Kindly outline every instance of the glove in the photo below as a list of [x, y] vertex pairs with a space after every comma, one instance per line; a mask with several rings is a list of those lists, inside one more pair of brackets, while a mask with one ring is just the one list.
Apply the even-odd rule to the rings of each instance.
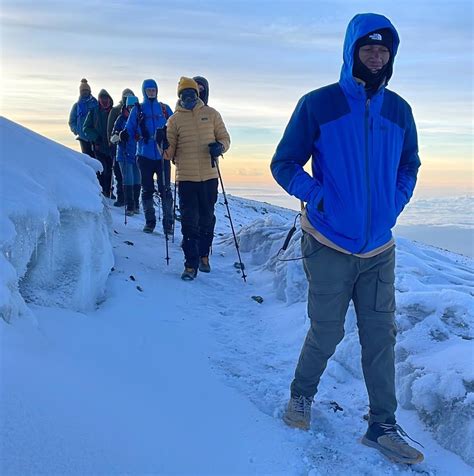
[[120, 142], [126, 143], [127, 142], [129, 138], [129, 134], [127, 130], [125, 129], [124, 129], [120, 132], [119, 136]]
[[223, 153], [224, 147], [220, 142], [215, 142], [208, 144], [210, 156], [214, 159], [218, 157]]
[[155, 132], [155, 140], [159, 147], [161, 147], [163, 151], [164, 150], [168, 149], [169, 145], [169, 142], [167, 141], [166, 130], [166, 126], [162, 127], [164, 128], [157, 128]]

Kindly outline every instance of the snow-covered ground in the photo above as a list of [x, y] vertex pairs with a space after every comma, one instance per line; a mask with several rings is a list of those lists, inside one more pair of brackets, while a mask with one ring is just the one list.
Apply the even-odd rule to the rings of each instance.
[[[281, 262], [275, 256], [293, 222], [294, 211], [234, 197], [229, 198], [248, 275], [247, 285], [234, 265], [236, 256], [222, 199], [217, 205], [218, 223], [209, 276], [200, 274], [195, 282], [181, 282], [182, 258], [177, 230], [176, 242], [170, 244], [171, 263], [166, 267], [164, 238], [159, 230], [152, 235], [142, 234], [143, 215], [132, 217], [124, 226], [123, 210], [108, 206], [108, 213], [95, 208], [95, 216], [110, 216], [114, 264], [102, 297], [94, 296], [97, 305], [79, 311], [68, 304], [58, 307], [64, 281], [60, 273], [51, 277], [59, 286], [46, 289], [36, 280], [23, 295], [35, 319], [11, 318], [9, 323], [0, 319], [0, 473], [7, 475], [50, 474], [205, 474], [413, 475], [467, 475], [473, 473], [474, 409], [473, 344], [474, 312], [472, 260], [401, 239], [397, 243], [397, 281], [398, 319], [397, 372], [400, 406], [397, 419], [409, 434], [424, 445], [425, 462], [412, 468], [397, 466], [358, 442], [366, 426], [362, 417], [367, 410], [367, 398], [361, 374], [354, 311], [348, 311], [345, 338], [328, 366], [315, 401], [311, 432], [288, 429], [280, 420], [299, 351], [309, 324], [306, 315], [306, 284], [299, 261]], [[77, 211], [71, 215], [72, 227], [83, 229], [80, 202], [96, 195], [91, 179], [91, 189], [78, 197]], [[67, 262], [62, 249], [46, 238], [37, 252]], [[299, 257], [298, 231], [284, 257]], [[38, 265], [34, 251], [21, 254], [33, 270]], [[84, 268], [92, 265], [77, 243], [70, 251], [85, 257]], [[13, 265], [9, 283], [22, 275]], [[4, 294], [10, 298], [14, 293], [10, 283]], [[47, 196], [55, 185], [51, 182], [44, 192]], [[108, 264], [103, 256], [94, 255], [97, 261]], [[12, 260], [4, 251], [0, 259]], [[261, 305], [251, 296], [262, 296]], [[84, 230], [83, 242], [90, 233]]]

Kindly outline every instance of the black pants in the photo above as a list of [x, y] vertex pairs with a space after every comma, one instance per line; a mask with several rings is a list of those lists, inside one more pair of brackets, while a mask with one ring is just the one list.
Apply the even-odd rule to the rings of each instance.
[[82, 139], [79, 139], [79, 141], [82, 153], [86, 154], [93, 158], [95, 157], [92, 147], [92, 144], [89, 142]]
[[208, 256], [213, 239], [216, 220], [214, 213], [214, 208], [218, 195], [218, 178], [200, 182], [183, 181], [179, 182], [179, 201], [181, 217], [181, 228], [183, 236], [182, 246], [185, 256], [185, 266], [191, 268], [197, 269], [200, 257]]
[[[155, 210], [153, 203], [153, 197], [155, 189], [154, 180], [154, 175], [156, 173], [159, 193], [162, 202], [163, 216], [163, 227], [170, 230], [172, 226], [172, 215], [173, 201], [170, 183], [170, 172], [171, 170], [170, 161], [166, 160], [152, 160], [138, 155], [137, 162], [141, 174], [142, 200], [146, 223], [155, 226], [156, 222]], [[164, 170], [164, 182], [163, 179], [163, 168]]]
[[99, 182], [102, 188], [102, 192], [105, 197], [110, 197], [111, 193], [112, 179], [112, 165], [113, 161], [111, 156], [97, 151], [95, 153], [95, 158], [100, 161], [103, 167], [103, 171], [97, 174]]

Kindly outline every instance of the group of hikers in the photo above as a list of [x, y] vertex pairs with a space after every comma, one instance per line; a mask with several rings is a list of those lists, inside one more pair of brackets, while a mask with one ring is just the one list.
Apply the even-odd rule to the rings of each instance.
[[[283, 189], [306, 204], [301, 215], [303, 265], [309, 283], [308, 312], [311, 324], [300, 355], [283, 420], [289, 426], [306, 430], [310, 428], [312, 403], [328, 361], [344, 335], [344, 322], [350, 301], [354, 302], [362, 354], [362, 367], [369, 398], [368, 429], [361, 441], [399, 463], [415, 464], [423, 461], [423, 455], [403, 438], [406, 434], [396, 422], [395, 361], [395, 246], [391, 230], [413, 194], [420, 165], [416, 128], [411, 109], [407, 102], [386, 87], [392, 75], [394, 62], [400, 40], [396, 29], [385, 16], [368, 13], [356, 15], [348, 25], [343, 50], [343, 65], [339, 81], [306, 94], [299, 101], [272, 159], [270, 172]], [[82, 149], [102, 162], [105, 171], [99, 176], [104, 194], [109, 197], [114, 150], [116, 144], [117, 205], [125, 201], [128, 214], [137, 211], [141, 176], [142, 200], [146, 222], [144, 231], [151, 232], [156, 223], [153, 205], [153, 174], [157, 175], [163, 207], [163, 225], [166, 234], [171, 227], [170, 159], [176, 164], [185, 264], [183, 279], [195, 279], [197, 270], [210, 271], [208, 258], [215, 224], [214, 207], [217, 196], [218, 175], [209, 157], [217, 157], [229, 149], [230, 139], [219, 113], [207, 105], [209, 87], [203, 77], [181, 78], [178, 87], [179, 100], [174, 115], [168, 106], [157, 101], [157, 84], [151, 79], [143, 83], [143, 102], [139, 103], [130, 90], [124, 90], [121, 103], [113, 110], [111, 96], [103, 89], [96, 104], [86, 80], [81, 81], [79, 102], [72, 109], [70, 126], [80, 141]], [[303, 168], [312, 159], [312, 175]], [[124, 182], [124, 199], [120, 194], [120, 182]]]
[[[207, 273], [211, 271], [209, 255], [213, 239], [216, 220], [214, 210], [218, 195], [218, 177], [216, 161], [230, 146], [230, 137], [220, 114], [208, 105], [209, 85], [205, 77], [197, 76], [193, 78], [181, 77], [177, 87], [178, 100], [174, 113], [168, 105], [158, 101], [158, 85], [154, 79], [145, 79], [142, 86], [143, 102], [139, 101], [131, 89], [124, 89], [119, 104], [113, 108], [113, 99], [105, 89], [101, 89], [96, 100], [86, 79], [82, 79], [79, 88], [79, 100], [73, 105], [69, 120], [69, 127], [79, 141], [82, 151], [101, 162], [103, 170], [97, 174], [104, 197], [115, 199], [114, 206], [125, 206], [125, 215], [130, 216], [140, 212], [140, 194], [145, 219], [144, 232], [152, 233], [157, 225], [154, 201], [156, 179], [163, 215], [162, 226], [166, 238], [174, 232], [174, 207], [171, 186], [171, 160], [176, 166], [175, 184], [178, 184], [179, 207], [181, 219], [182, 245], [185, 257], [184, 271], [180, 277], [184, 280], [193, 280], [199, 271]], [[113, 195], [113, 173], [116, 181], [116, 196]]]

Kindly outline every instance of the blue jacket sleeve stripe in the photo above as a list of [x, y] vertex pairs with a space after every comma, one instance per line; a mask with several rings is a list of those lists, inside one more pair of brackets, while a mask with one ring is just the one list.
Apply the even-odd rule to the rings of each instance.
[[406, 201], [405, 204], [409, 201], [413, 193], [416, 183], [418, 170], [421, 165], [418, 153], [418, 144], [416, 126], [411, 111], [405, 134], [403, 147], [398, 170], [397, 179], [397, 189], [403, 194]]

